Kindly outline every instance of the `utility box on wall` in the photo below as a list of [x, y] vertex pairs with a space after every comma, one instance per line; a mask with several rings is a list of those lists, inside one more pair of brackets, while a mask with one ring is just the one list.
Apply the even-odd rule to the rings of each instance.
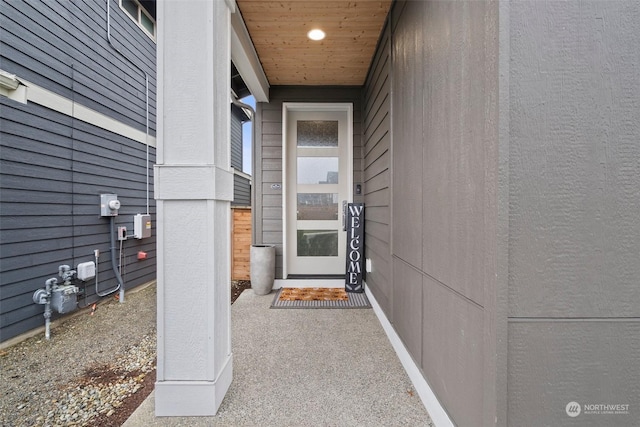
[[118, 210], [120, 207], [120, 202], [117, 198], [117, 194], [100, 194], [100, 215], [103, 217], [118, 216]]
[[148, 214], [138, 214], [134, 216], [134, 238], [141, 239], [151, 237], [151, 216]]

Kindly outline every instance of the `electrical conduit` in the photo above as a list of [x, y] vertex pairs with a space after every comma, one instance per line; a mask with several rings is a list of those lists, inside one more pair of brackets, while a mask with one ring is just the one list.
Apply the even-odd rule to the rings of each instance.
[[147, 141], [145, 142], [146, 148], [146, 214], [149, 215], [150, 187], [149, 167], [150, 165], [149, 144], [148, 140], [149, 132], [149, 76], [144, 70], [129, 58], [113, 43], [111, 35], [111, 5], [110, 7], [111, 0], [106, 0], [107, 18], [107, 40], [110, 46], [124, 59], [144, 76], [145, 80], [145, 132]]
[[123, 280], [119, 272], [115, 259], [116, 255], [115, 232], [115, 218], [113, 215], [110, 219], [110, 248], [112, 269], [118, 282], [117, 286], [107, 291], [103, 292], [99, 292], [99, 281], [98, 277], [99, 267], [99, 250], [94, 250], [96, 268], [95, 281], [95, 286], [96, 294], [100, 297], [107, 296], [119, 290], [120, 290], [119, 299], [120, 302], [124, 302], [124, 285]]

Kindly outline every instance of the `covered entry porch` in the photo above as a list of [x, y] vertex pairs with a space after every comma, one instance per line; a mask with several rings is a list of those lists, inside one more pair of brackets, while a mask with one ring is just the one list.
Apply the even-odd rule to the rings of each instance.
[[[228, 146], [229, 62], [233, 62], [257, 101], [256, 143], [252, 173], [255, 179], [253, 232], [253, 243], [277, 244], [280, 252], [276, 278], [283, 280], [294, 266], [281, 258], [287, 251], [284, 229], [295, 212], [287, 218], [285, 207], [292, 205], [274, 193], [287, 187], [283, 143], [287, 104], [292, 114], [310, 103], [338, 105], [347, 118], [340, 132], [348, 143], [345, 153], [321, 154], [340, 158], [340, 171], [347, 171], [340, 183], [348, 185], [343, 189], [333, 191], [339, 200], [362, 201], [362, 87], [391, 2], [334, 3], [342, 9], [344, 5], [363, 21], [347, 32], [339, 30], [350, 26], [346, 15], [342, 24], [328, 28], [339, 41], [326, 42], [334, 50], [321, 49], [310, 62], [306, 53], [307, 33], [282, 35], [287, 51], [295, 54], [298, 64], [268, 64], [272, 49], [258, 43], [278, 39], [279, 29], [273, 28], [261, 36], [259, 25], [247, 30], [266, 2], [237, 2], [233, 0], [220, 0], [212, 2], [158, 2], [158, 40], [159, 114], [163, 119], [159, 126], [158, 161], [155, 175], [156, 197], [158, 204], [159, 263], [158, 268], [158, 373], [155, 394], [155, 414], [159, 416], [212, 416], [216, 413], [232, 383], [234, 372], [249, 371], [263, 377], [259, 368], [234, 367], [235, 345], [242, 345], [241, 332], [231, 328], [233, 314], [228, 304], [229, 262], [229, 204], [232, 180]], [[363, 323], [382, 331], [373, 313], [353, 311], [341, 325], [329, 325], [320, 318], [313, 323], [320, 337], [329, 330], [345, 334], [345, 338], [327, 336], [313, 341], [293, 341], [282, 347], [290, 354], [320, 345], [316, 354], [323, 355], [321, 349], [331, 348], [319, 361], [301, 360], [301, 365], [326, 366], [326, 359], [340, 361], [347, 369], [353, 358], [348, 353], [362, 337], [350, 330], [353, 323]], [[329, 23], [335, 7], [323, 2], [289, 2], [301, 11], [297, 31], [314, 24], [306, 19], [319, 14]], [[306, 324], [286, 317], [299, 316], [305, 312], [283, 313], [283, 322], [270, 328], [267, 341], [278, 342], [278, 334], [297, 333], [295, 328]], [[277, 314], [255, 308], [250, 317], [269, 323]], [[385, 363], [376, 367], [378, 379], [384, 377], [388, 368]], [[295, 100], [296, 87], [312, 88]], [[420, 399], [410, 388], [397, 395], [405, 393], [419, 403]], [[348, 390], [361, 382], [348, 380], [341, 388]], [[367, 347], [374, 359], [383, 360], [374, 348]], [[346, 314], [331, 311], [334, 322]], [[334, 347], [333, 340], [344, 343], [342, 350]], [[286, 384], [287, 379], [276, 376], [273, 381]], [[270, 114], [268, 108], [281, 108], [280, 113]], [[249, 12], [243, 19], [237, 6]], [[309, 156], [320, 156], [317, 146]], [[307, 188], [305, 192], [316, 194], [320, 190]], [[333, 381], [339, 371], [326, 376]], [[286, 358], [277, 358], [279, 363], [291, 362]], [[423, 408], [419, 419], [425, 420], [426, 412]], [[310, 319], [322, 313], [306, 313]], [[324, 230], [321, 226], [315, 225], [311, 231]], [[271, 139], [263, 136], [275, 129]], [[262, 330], [259, 322], [252, 333]], [[329, 170], [326, 181], [332, 184]], [[347, 45], [357, 49], [346, 52]]]
[[[637, 425], [640, 297], [637, 288], [640, 224], [638, 216], [640, 173], [632, 159], [640, 159], [638, 48], [640, 5], [637, 1], [440, 1], [283, 1], [158, 1], [159, 126], [155, 192], [158, 203], [158, 379], [155, 398], [156, 415], [215, 415], [233, 380], [232, 311], [229, 305], [229, 203], [233, 178], [228, 167], [229, 64], [232, 59], [257, 99], [255, 162], [255, 243], [280, 245], [277, 278], [288, 276], [283, 240], [283, 178], [283, 104], [324, 102], [353, 104], [353, 184], [361, 182], [366, 212], [365, 257], [371, 260], [366, 286], [409, 354], [411, 376], [428, 383], [438, 400], [427, 408], [436, 424], [439, 410], [446, 425], [565, 425], [573, 420], [581, 425]], [[626, 415], [583, 414], [574, 419], [567, 409], [595, 403], [629, 406]], [[314, 55], [305, 33], [331, 12], [321, 55]], [[368, 13], [361, 13], [373, 4], [387, 7], [369, 40]], [[349, 52], [346, 45], [352, 41], [363, 52]], [[276, 331], [284, 333], [289, 325], [279, 324]], [[355, 22], [361, 31], [349, 32]]]
[[125, 423], [123, 427], [172, 426], [238, 426], [242, 425], [271, 426], [341, 425], [348, 426], [433, 426], [432, 422], [373, 310], [368, 309], [321, 310], [269, 309], [274, 294], [258, 297], [249, 289], [233, 304], [231, 309], [232, 343], [234, 354], [234, 380], [216, 415], [205, 417], [155, 417], [155, 402], [153, 393]]

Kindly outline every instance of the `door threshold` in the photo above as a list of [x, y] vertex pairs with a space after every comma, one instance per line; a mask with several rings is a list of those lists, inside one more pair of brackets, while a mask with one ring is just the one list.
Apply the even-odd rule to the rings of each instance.
[[310, 279], [296, 278], [294, 279], [276, 279], [274, 283], [273, 289], [279, 289], [284, 287], [289, 288], [343, 288], [345, 285], [345, 278], [335, 279], [336, 278], [319, 279]]
[[331, 279], [342, 280], [345, 278], [345, 273], [340, 274], [311, 274], [313, 275], [305, 274], [290, 274], [287, 276], [287, 280], [310, 280], [312, 279], [327, 280]]

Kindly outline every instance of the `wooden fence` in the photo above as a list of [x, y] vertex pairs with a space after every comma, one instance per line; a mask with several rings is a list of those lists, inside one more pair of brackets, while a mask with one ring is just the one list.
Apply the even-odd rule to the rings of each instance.
[[250, 253], [252, 228], [251, 213], [251, 208], [242, 208], [234, 207], [232, 210], [232, 234], [231, 238], [232, 246], [232, 280], [250, 280]]

